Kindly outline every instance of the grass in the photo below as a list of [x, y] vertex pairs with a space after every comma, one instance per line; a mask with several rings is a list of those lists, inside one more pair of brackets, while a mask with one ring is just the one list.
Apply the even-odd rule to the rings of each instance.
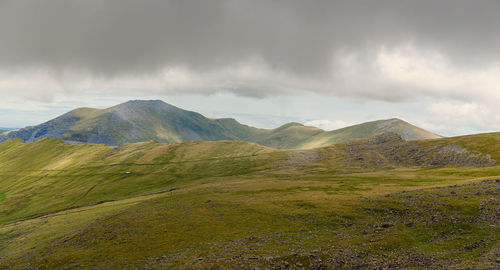
[[[405, 167], [395, 166], [391, 169], [370, 168], [347, 162], [344, 144], [307, 151], [280, 151], [245, 142], [189, 142], [180, 144], [138, 143], [115, 148], [101, 145], [67, 145], [55, 140], [46, 139], [33, 143], [9, 141], [0, 144], [0, 190], [5, 196], [0, 203], [0, 268], [29, 268], [34, 265], [41, 269], [86, 268], [126, 269], [143, 268], [235, 268], [305, 266], [322, 265], [333, 268], [419, 267], [424, 268], [452, 265], [458, 268], [495, 266], [494, 256], [499, 248], [498, 224], [494, 222], [498, 214], [498, 182], [480, 182], [489, 179], [498, 179], [500, 167]], [[418, 142], [431, 145], [442, 144], [449, 139]], [[485, 154], [497, 155], [497, 150], [491, 146]], [[409, 261], [400, 261], [401, 256], [409, 257]]]
[[[488, 213], [500, 210], [491, 198], [498, 198], [499, 184], [490, 181], [482, 184], [401, 193], [395, 195], [358, 198], [358, 202], [352, 203], [353, 195], [349, 199], [336, 196], [336, 203], [345, 206], [333, 209], [314, 196], [315, 190], [305, 191], [308, 195], [286, 197], [297, 191], [286, 189], [276, 189], [266, 196], [255, 198], [255, 194], [235, 194], [231, 188], [223, 189], [213, 183], [188, 192], [175, 191], [171, 194], [147, 199], [111, 215], [98, 218], [95, 222], [46, 246], [27, 253], [23, 259], [38, 264], [44, 262], [45, 267], [51, 269], [76, 263], [82, 268], [102, 267], [107, 268], [132, 268], [148, 265], [154, 268], [176, 268], [180, 267], [207, 268], [213, 267], [248, 268], [254, 265], [249, 258], [256, 258], [255, 264], [265, 266], [287, 263], [312, 264], [303, 258], [312, 254], [325, 260], [335, 258], [336, 262], [330, 262], [334, 267], [346, 250], [355, 254], [358, 261], [349, 262], [369, 265], [379, 263], [387, 264], [404, 262], [383, 261], [385, 256], [394, 261], [409, 248], [409, 255], [417, 266], [421, 263], [425, 266], [450, 262], [469, 266], [492, 265], [494, 257], [482, 258], [484, 251], [494, 250], [500, 240], [498, 230], [491, 227], [499, 225]], [[19, 265], [23, 266], [23, 260], [18, 260]], [[114, 259], [118, 256], [123, 259], [119, 261]], [[465, 201], [464, 196], [471, 198]]]

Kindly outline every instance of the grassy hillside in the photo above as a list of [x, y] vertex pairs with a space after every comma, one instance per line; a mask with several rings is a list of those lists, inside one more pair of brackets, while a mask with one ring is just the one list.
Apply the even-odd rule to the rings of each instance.
[[[236, 177], [242, 175], [251, 175], [271, 177], [301, 177], [305, 175], [318, 175], [327, 176], [335, 174], [358, 173], [418, 166], [428, 167], [449, 166], [471, 166], [488, 167], [480, 170], [486, 176], [495, 171], [493, 165], [497, 164], [497, 160], [491, 157], [499, 157], [500, 149], [492, 147], [481, 152], [474, 150], [475, 141], [483, 141], [487, 135], [492, 141], [500, 139], [500, 133], [481, 135], [467, 138], [468, 149], [448, 142], [460, 142], [462, 138], [430, 140], [415, 142], [406, 142], [392, 132], [368, 139], [356, 140], [323, 148], [308, 150], [279, 151], [256, 144], [237, 141], [220, 141], [214, 142], [194, 141], [178, 144], [165, 144], [152, 141], [115, 147], [100, 145], [68, 145], [56, 139], [44, 139], [31, 143], [24, 143], [20, 140], [10, 140], [0, 144], [0, 192], [5, 196], [0, 207], [0, 222], [6, 222], [83, 205], [91, 204], [104, 200], [116, 200], [150, 193], [185, 184], [191, 181], [212, 177]], [[54, 197], [46, 191], [56, 192], [63, 195]], [[476, 171], [472, 168], [457, 174], [465, 175], [466, 171]]]
[[[328, 207], [319, 200], [310, 197], [312, 191], [304, 190], [309, 196], [300, 196], [295, 200], [278, 198], [272, 195], [291, 197], [290, 189], [279, 189], [265, 192], [265, 197], [249, 189], [237, 190], [233, 187], [221, 194], [195, 191], [189, 194], [178, 194], [148, 199], [127, 208], [109, 210], [107, 216], [86, 224], [80, 229], [46, 245], [29, 251], [21, 258], [10, 262], [21, 267], [29, 267], [30, 263], [44, 269], [78, 268], [129, 269], [139, 268], [146, 269], [184, 268], [193, 269], [251, 269], [258, 268], [293, 269], [309, 268], [318, 269], [373, 269], [386, 268], [391, 269], [414, 268], [494, 269], [499, 266], [497, 259], [500, 251], [497, 217], [500, 210], [497, 200], [500, 195], [500, 183], [492, 181], [459, 186], [406, 192], [382, 196], [362, 197], [357, 202], [342, 209]], [[257, 202], [245, 201], [256, 194], [262, 201]], [[57, 217], [48, 217], [45, 224], [57, 223]], [[324, 188], [316, 188], [316, 193], [325, 193]], [[80, 215], [95, 215], [92, 211]], [[347, 203], [341, 200], [336, 206]], [[68, 213], [72, 217], [77, 215]]]
[[461, 136], [455, 137], [445, 138], [438, 140], [430, 140], [421, 142], [425, 145], [438, 144], [449, 144], [458, 145], [478, 152], [490, 154], [493, 159], [500, 161], [500, 152], [497, 150], [500, 145], [500, 133], [499, 132], [495, 133], [490, 133]]
[[160, 191], [175, 186], [180, 187], [185, 181], [208, 177], [229, 176], [252, 172], [266, 165], [265, 159], [261, 158], [261, 154], [272, 154], [274, 150], [250, 143], [225, 141], [211, 142], [194, 141], [181, 144], [162, 144], [154, 142], [131, 144], [118, 148], [101, 145], [68, 145], [56, 139], [43, 139], [33, 143], [23, 143], [19, 140], [11, 140], [0, 144], [0, 167], [1, 175], [0, 190], [6, 197], [0, 206], [0, 223], [17, 220], [79, 206], [93, 204], [102, 201], [121, 199]]
[[[456, 268], [489, 268], [499, 265], [496, 260], [499, 251], [498, 208], [499, 182], [493, 181], [476, 184], [484, 180], [500, 178], [500, 167], [496, 166], [500, 150], [497, 143], [481, 149], [482, 142], [500, 140], [500, 133], [454, 138], [406, 142], [392, 132], [367, 139], [361, 139], [316, 149], [281, 151], [251, 143], [230, 141], [194, 141], [178, 144], [165, 144], [152, 141], [115, 147], [103, 145], [68, 145], [54, 139], [45, 139], [32, 143], [13, 140], [0, 143], [0, 255], [0, 268], [29, 269], [63, 269], [206, 268], [305, 267], [362, 268], [442, 267], [452, 265]], [[450, 185], [455, 187], [430, 189]]]
[[301, 148], [312, 148], [330, 145], [356, 138], [366, 138], [380, 133], [389, 132], [393, 132], [401, 136], [405, 140], [411, 140], [434, 139], [441, 138], [441, 137], [430, 132], [417, 127], [399, 119], [390, 119], [386, 120], [381, 120], [364, 123], [332, 131], [319, 133], [302, 143]]
[[0, 134], [0, 141], [17, 138], [30, 142], [45, 138], [57, 138], [72, 144], [91, 143], [117, 145], [154, 140], [161, 142], [182, 142], [192, 140], [205, 140], [209, 141], [226, 140], [241, 140], [281, 149], [311, 148], [328, 145], [354, 138], [364, 138], [379, 133], [390, 131], [397, 133], [407, 140], [437, 138], [438, 136], [418, 128], [398, 119], [383, 120], [366, 123], [333, 131], [327, 132], [315, 127], [308, 127], [298, 123], [290, 123], [275, 129], [259, 129], [241, 124], [233, 119], [209, 119], [198, 113], [184, 110], [158, 100], [146, 101], [137, 100], [128, 102], [106, 109], [79, 108], [40, 125], [25, 128]]

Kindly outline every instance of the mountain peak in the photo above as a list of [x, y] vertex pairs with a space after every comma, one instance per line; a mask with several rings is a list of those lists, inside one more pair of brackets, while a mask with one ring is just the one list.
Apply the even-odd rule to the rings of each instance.
[[165, 102], [161, 100], [130, 100], [123, 103], [119, 104], [113, 107], [167, 107], [176, 108], [176, 107]]
[[129, 100], [129, 101], [119, 104], [108, 109], [108, 111], [124, 116], [126, 118], [134, 118], [138, 112], [155, 111], [160, 112], [162, 111], [167, 112], [178, 111], [182, 111], [182, 109], [178, 108], [163, 101], [159, 100]]
[[168, 104], [161, 100], [130, 100], [123, 103], [118, 105], [129, 104], [144, 104], [151, 105], [166, 104]]
[[300, 126], [300, 127], [304, 126], [303, 124], [296, 122], [291, 122], [286, 124], [285, 124], [279, 127], [279, 129], [292, 127], [296, 126]]
[[393, 121], [406, 122], [401, 119], [395, 117], [393, 118], [387, 119], [384, 121]]
[[400, 135], [401, 135], [403, 139], [408, 140], [428, 139], [435, 138], [441, 138], [437, 135], [418, 127], [398, 118], [390, 118], [392, 119], [382, 120], [377, 124], [375, 131], [382, 133], [385, 132], [395, 132]]
[[394, 117], [394, 118], [379, 120], [376, 122], [386, 123], [390, 124], [391, 123], [407, 123], [407, 122], [399, 118]]

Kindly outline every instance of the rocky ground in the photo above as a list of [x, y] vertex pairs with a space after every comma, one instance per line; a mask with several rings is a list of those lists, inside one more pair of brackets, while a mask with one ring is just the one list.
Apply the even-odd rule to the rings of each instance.
[[[458, 186], [452, 186], [398, 193], [365, 200], [362, 207], [357, 208], [358, 216], [342, 215], [343, 222], [332, 224], [331, 230], [337, 232], [331, 244], [312, 250], [303, 249], [287, 255], [259, 254], [251, 253], [260, 246], [279, 241], [285, 244], [290, 241], [302, 241], [304, 237], [318, 237], [315, 232], [307, 231], [292, 240], [285, 234], [257, 235], [217, 247], [220, 253], [209, 254], [197, 258], [185, 267], [196, 269], [451, 269], [500, 269], [500, 179]], [[170, 255], [148, 260], [147, 269], [172, 268]]]
[[425, 147], [415, 141], [405, 141], [396, 133], [389, 132], [377, 135], [368, 139], [358, 140], [353, 140], [346, 143], [347, 147], [347, 160], [348, 164], [357, 165], [364, 168], [390, 168], [396, 166], [477, 166], [481, 167], [494, 165], [496, 161], [489, 156], [478, 152], [472, 152], [465, 148], [458, 145], [437, 145], [430, 147]]

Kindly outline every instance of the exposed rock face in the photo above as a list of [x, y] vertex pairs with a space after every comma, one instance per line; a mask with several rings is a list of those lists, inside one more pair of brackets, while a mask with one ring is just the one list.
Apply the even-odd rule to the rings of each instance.
[[389, 168], [393, 166], [490, 166], [495, 164], [495, 161], [488, 155], [476, 152], [472, 152], [458, 145], [438, 145], [431, 147], [425, 147], [417, 142], [409, 142], [405, 141], [396, 133], [389, 132], [380, 134], [368, 139], [360, 140], [353, 140], [346, 143], [347, 149], [347, 159], [350, 164], [356, 164], [364, 168]]
[[104, 126], [103, 124], [87, 132], [79, 132], [75, 133], [71, 128], [80, 118], [68, 115], [64, 115], [55, 119], [36, 126], [32, 126], [9, 132], [0, 136], [0, 142], [15, 138], [19, 138], [26, 142], [32, 142], [44, 138], [58, 138], [63, 140], [68, 143], [74, 144], [85, 143], [93, 143], [100, 144], [117, 145], [116, 141], [109, 135], [101, 132]]
[[10, 139], [19, 138], [26, 142], [32, 142], [44, 137], [51, 138], [59, 138], [64, 134], [70, 132], [70, 127], [79, 119], [75, 117], [67, 116], [69, 117], [59, 117], [55, 119], [45, 123], [36, 126], [32, 126], [17, 130], [9, 132], [5, 134], [0, 135], [0, 141], [4, 141]]

